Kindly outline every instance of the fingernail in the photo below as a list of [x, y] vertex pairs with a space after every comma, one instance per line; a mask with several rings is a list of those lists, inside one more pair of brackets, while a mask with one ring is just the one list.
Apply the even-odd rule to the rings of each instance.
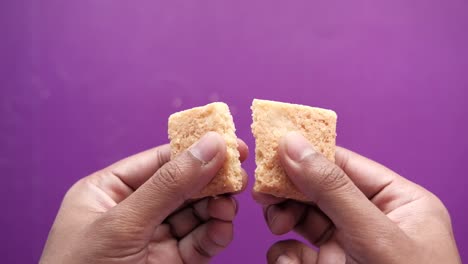
[[232, 234], [224, 232], [222, 232], [217, 235], [214, 235], [212, 238], [214, 243], [215, 243], [220, 246], [224, 247], [228, 246], [231, 242], [233, 237], [232, 238]]
[[233, 197], [230, 197], [232, 202], [235, 209], [235, 215], [237, 215], [238, 211], [238, 204], [237, 200]]
[[300, 133], [296, 132], [289, 132], [289, 133], [285, 135], [283, 140], [286, 145], [286, 151], [288, 156], [294, 161], [298, 162], [302, 160], [307, 156], [312, 154], [315, 153], [315, 152], [312, 146]]
[[210, 161], [216, 156], [219, 151], [219, 149], [220, 135], [214, 132], [208, 132], [208, 133], [204, 135], [201, 139], [189, 148], [190, 153], [196, 158], [204, 163], [208, 163]]
[[286, 255], [282, 255], [276, 260], [276, 264], [292, 264], [294, 263], [292, 259]]
[[276, 216], [275, 212], [276, 210], [275, 205], [271, 205], [267, 208], [266, 212], [268, 224], [271, 226], [272, 225], [274, 221]]

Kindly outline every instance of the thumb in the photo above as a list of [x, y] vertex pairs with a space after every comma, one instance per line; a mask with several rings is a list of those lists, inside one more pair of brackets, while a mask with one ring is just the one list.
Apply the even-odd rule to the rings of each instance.
[[336, 228], [335, 233], [339, 233], [338, 239], [344, 238], [343, 244], [353, 244], [370, 243], [375, 245], [377, 237], [383, 241], [398, 239], [403, 232], [361, 192], [346, 174], [336, 165], [314, 150], [311, 144], [299, 133], [291, 132], [281, 139], [279, 146], [279, 155], [281, 163], [289, 178], [295, 186], [318, 206], [332, 221]]
[[185, 202], [203, 189], [211, 180], [222, 166], [224, 162], [226, 154], [226, 146], [222, 137], [218, 134], [214, 132], [209, 132], [187, 150], [182, 153], [175, 158], [164, 165], [150, 178], [132, 194], [114, 208], [119, 215], [124, 215], [126, 220], [139, 226], [153, 228], [163, 222], [168, 216]]
[[[267, 253], [267, 263], [276, 264], [285, 264], [314, 263], [318, 263], [318, 253], [314, 250], [303, 243], [296, 240], [285, 240], [274, 243], [268, 250]], [[338, 262], [333, 263], [345, 263], [336, 261]]]

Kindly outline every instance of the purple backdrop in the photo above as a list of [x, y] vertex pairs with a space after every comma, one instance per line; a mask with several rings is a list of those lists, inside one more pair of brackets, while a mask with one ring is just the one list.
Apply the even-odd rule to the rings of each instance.
[[[253, 148], [253, 139], [250, 132], [250, 103], [254, 97], [314, 105], [335, 109], [339, 116], [338, 143], [383, 163], [438, 195], [450, 210], [459, 247], [464, 260], [468, 261], [468, 235], [466, 202], [468, 131], [466, 102], [468, 98], [468, 2], [463, 0], [405, 0], [383, 1], [368, 0], [260, 1], [132, 1], [98, 0], [65, 1], [59, 0], [18, 0], [0, 3], [0, 64], [0, 165], [2, 173], [3, 198], [1, 255], [5, 263], [31, 263], [37, 261], [63, 195], [76, 180], [125, 156], [166, 142], [167, 117], [172, 112], [218, 100], [227, 102], [232, 108], [239, 135]], [[240, 211], [235, 224], [235, 238], [231, 246], [215, 259], [214, 263], [263, 263], [268, 246], [281, 238], [269, 234], [259, 208], [246, 193], [239, 195]], [[252, 183], [254, 164], [252, 156], [245, 164]]]

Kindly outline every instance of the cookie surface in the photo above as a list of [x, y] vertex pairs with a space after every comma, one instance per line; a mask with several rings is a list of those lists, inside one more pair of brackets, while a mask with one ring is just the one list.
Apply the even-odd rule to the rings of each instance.
[[202, 137], [206, 133], [212, 131], [219, 133], [225, 140], [227, 149], [227, 153], [225, 163], [221, 169], [213, 179], [201, 192], [201, 193], [192, 198], [200, 198], [238, 191], [242, 189], [242, 182], [241, 165], [240, 165], [237, 139], [233, 119], [228, 107], [225, 103], [218, 102], [190, 109], [172, 114], [169, 118], [168, 127], [168, 131], [171, 148], [171, 160], [188, 148]]
[[254, 190], [258, 192], [265, 193], [280, 197], [304, 201], [308, 200], [293, 184], [287, 176], [281, 166], [277, 152], [280, 138], [291, 131], [295, 131], [299, 132], [321, 153], [330, 160], [334, 162], [336, 138], [336, 124], [337, 116], [335, 112], [330, 110], [294, 104], [254, 99], [251, 107], [253, 120], [252, 127], [252, 131], [255, 138], [255, 147], [256, 165]]

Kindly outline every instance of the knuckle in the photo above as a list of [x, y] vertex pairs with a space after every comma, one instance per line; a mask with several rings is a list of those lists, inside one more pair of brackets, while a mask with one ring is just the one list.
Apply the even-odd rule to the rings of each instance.
[[335, 190], [340, 189], [347, 186], [349, 182], [346, 175], [345, 174], [339, 167], [335, 166], [331, 166], [325, 165], [326, 166], [319, 167], [318, 170], [318, 174], [320, 177], [319, 182], [318, 182], [321, 187], [328, 191], [332, 191]]
[[311, 243], [317, 246], [320, 246], [327, 242], [332, 236], [334, 232], [335, 228], [333, 224], [331, 222], [327, 227], [323, 229], [323, 230]]
[[175, 187], [173, 186], [177, 186], [177, 184], [183, 173], [183, 169], [181, 165], [179, 163], [175, 162], [169, 162], [164, 165], [158, 172], [156, 176], [151, 178], [156, 186], [159, 186], [166, 189], [171, 189]]
[[450, 224], [451, 222], [451, 217], [449, 212], [447, 208], [444, 204], [440, 198], [433, 194], [431, 194], [431, 203], [430, 207], [433, 208], [434, 212], [434, 215], [438, 218], [442, 219], [445, 222], [443, 223]]
[[200, 255], [204, 257], [210, 258], [216, 255], [217, 251], [219, 251], [219, 246], [214, 243], [212, 239], [205, 235], [205, 236], [198, 237], [193, 245], [194, 250]]
[[93, 222], [93, 223], [86, 228], [86, 232], [84, 235], [92, 241], [96, 243], [97, 242], [103, 246], [106, 245], [105, 249], [109, 257], [119, 257], [136, 254], [142, 246], [146, 243], [144, 236], [145, 232], [147, 231], [144, 226], [133, 223], [125, 220], [125, 216], [120, 214], [107, 213]]
[[83, 191], [87, 190], [88, 186], [94, 182], [96, 177], [98, 177], [99, 173], [99, 172], [95, 173], [95, 174], [82, 178], [76, 182], [69, 188], [65, 194], [63, 199], [63, 203], [70, 203], [68, 202], [74, 203]]

